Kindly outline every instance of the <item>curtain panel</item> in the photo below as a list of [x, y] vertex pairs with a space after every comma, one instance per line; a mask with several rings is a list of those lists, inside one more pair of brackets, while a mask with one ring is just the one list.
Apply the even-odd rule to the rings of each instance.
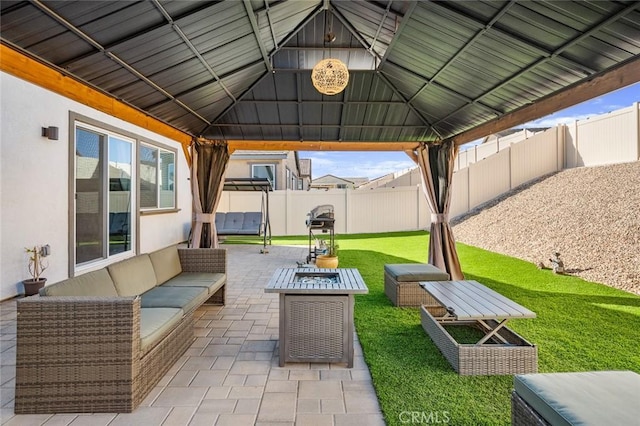
[[217, 230], [215, 226], [215, 213], [220, 200], [224, 184], [224, 179], [230, 156], [227, 142], [222, 140], [194, 140], [191, 146], [192, 165], [191, 172], [191, 181], [193, 205], [192, 230], [190, 246], [197, 248], [218, 248]]
[[425, 143], [421, 143], [417, 151], [418, 162], [421, 172], [424, 193], [431, 212], [430, 239], [428, 257], [428, 262], [450, 274], [452, 280], [464, 280], [455, 245], [455, 241], [448, 217], [450, 208], [451, 196], [451, 188], [455, 158], [458, 150], [453, 141], [449, 141], [429, 146]]

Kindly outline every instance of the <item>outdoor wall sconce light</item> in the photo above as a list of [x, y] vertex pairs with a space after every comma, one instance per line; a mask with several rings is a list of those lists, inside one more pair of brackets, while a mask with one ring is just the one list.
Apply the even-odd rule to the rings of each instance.
[[50, 126], [48, 127], [42, 127], [42, 137], [46, 137], [50, 140], [58, 140], [59, 138], [58, 127]]

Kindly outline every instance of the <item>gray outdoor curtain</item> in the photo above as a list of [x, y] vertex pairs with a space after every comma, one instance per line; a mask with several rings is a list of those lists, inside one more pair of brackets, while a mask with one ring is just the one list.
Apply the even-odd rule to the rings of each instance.
[[454, 237], [448, 219], [451, 197], [451, 186], [453, 175], [454, 162], [457, 154], [457, 146], [451, 141], [429, 146], [425, 143], [421, 143], [416, 154], [421, 173], [424, 193], [431, 211], [430, 241], [429, 246], [428, 262], [433, 265], [449, 273], [452, 280], [464, 280], [456, 249]]
[[215, 225], [215, 213], [220, 199], [224, 184], [224, 178], [230, 156], [227, 142], [222, 140], [205, 141], [201, 140], [194, 140], [191, 147], [192, 162], [191, 173], [191, 181], [193, 205], [192, 210], [193, 214], [192, 225], [191, 246], [195, 248], [218, 248], [217, 231]]

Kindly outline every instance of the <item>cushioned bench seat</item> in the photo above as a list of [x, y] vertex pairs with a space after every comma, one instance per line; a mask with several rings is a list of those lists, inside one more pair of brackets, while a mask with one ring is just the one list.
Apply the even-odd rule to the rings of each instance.
[[183, 272], [182, 274], [170, 279], [161, 285], [161, 287], [207, 287], [209, 291], [209, 294], [215, 294], [226, 282], [226, 275], [221, 273]]
[[512, 397], [512, 425], [610, 425], [638, 425], [640, 420], [640, 375], [630, 371], [596, 371], [592, 372], [530, 374], [514, 376], [514, 391]]
[[183, 310], [179, 308], [140, 308], [140, 327], [141, 349], [144, 352], [153, 347], [172, 330], [173, 330], [182, 319], [184, 314]]
[[159, 308], [163, 307], [174, 308], [180, 308], [186, 313], [190, 312], [205, 302], [209, 296], [209, 290], [202, 287], [186, 287], [188, 286], [174, 287], [158, 286], [148, 291], [141, 295], [141, 308]]
[[418, 281], [449, 281], [450, 275], [444, 271], [430, 264], [385, 264], [384, 268], [385, 286], [385, 293], [395, 306], [404, 307], [417, 307], [423, 305], [433, 305], [435, 302], [432, 297], [419, 286]]
[[215, 220], [217, 235], [261, 235], [263, 222], [262, 216], [262, 212], [217, 212]]

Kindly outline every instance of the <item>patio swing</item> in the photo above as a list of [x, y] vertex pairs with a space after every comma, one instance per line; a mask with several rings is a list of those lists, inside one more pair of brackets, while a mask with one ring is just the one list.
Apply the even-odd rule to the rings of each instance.
[[218, 236], [246, 235], [251, 235], [262, 236], [263, 240], [263, 248], [259, 251], [262, 253], [268, 253], [267, 245], [271, 245], [271, 231], [269, 215], [269, 192], [273, 190], [270, 181], [265, 178], [226, 178], [222, 191], [236, 192], [234, 191], [259, 191], [262, 193], [261, 202], [261, 211], [239, 212], [216, 212], [215, 221]]

